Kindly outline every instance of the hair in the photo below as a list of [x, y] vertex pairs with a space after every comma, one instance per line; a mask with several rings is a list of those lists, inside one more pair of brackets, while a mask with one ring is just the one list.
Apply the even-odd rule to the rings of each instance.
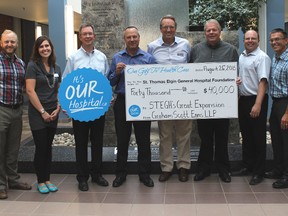
[[1, 35], [1, 40], [3, 36], [8, 34], [13, 33], [16, 37], [16, 42], [18, 42], [18, 38], [16, 33], [14, 31], [7, 29], [5, 29]]
[[42, 58], [40, 54], [39, 53], [39, 48], [43, 41], [47, 40], [51, 48], [51, 54], [48, 58], [48, 64], [54, 67], [55, 67], [56, 63], [56, 58], [54, 50], [54, 47], [51, 41], [47, 36], [43, 35], [43, 36], [38, 37], [34, 43], [34, 44], [31, 57], [30, 59], [36, 63], [38, 63], [42, 62]]
[[270, 33], [270, 35], [273, 33], [281, 33], [285, 39], [287, 38], [287, 34], [285, 30], [281, 28], [277, 28], [273, 29]]
[[125, 37], [125, 31], [128, 29], [136, 29], [137, 31], [138, 36], [140, 37], [139, 31], [137, 27], [132, 25], [129, 25], [131, 26], [128, 26], [124, 29], [123, 33], [123, 37]]
[[79, 34], [81, 34], [83, 28], [87, 27], [91, 27], [93, 31], [94, 35], [95, 33], [95, 29], [93, 25], [89, 23], [82, 23], [79, 28]]
[[175, 17], [173, 17], [173, 16], [169, 14], [164, 16], [160, 19], [160, 28], [162, 28], [162, 21], [165, 19], [169, 19], [173, 20], [175, 24], [175, 28], [177, 28], [177, 23]]
[[219, 31], [223, 30], [221, 29], [221, 25], [219, 23], [216, 19], [211, 19], [207, 21], [206, 22], [204, 26], [204, 31], [206, 31], [207, 24], [212, 23], [216, 24], [217, 27]]

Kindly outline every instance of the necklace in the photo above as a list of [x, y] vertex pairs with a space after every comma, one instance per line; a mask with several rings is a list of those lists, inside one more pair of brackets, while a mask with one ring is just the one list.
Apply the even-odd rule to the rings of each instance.
[[50, 81], [47, 75], [45, 75], [46, 80], [48, 85], [50, 89], [53, 89], [55, 85], [55, 80], [56, 80], [54, 76], [54, 72], [52, 75], [53, 79], [52, 84], [50, 84]]

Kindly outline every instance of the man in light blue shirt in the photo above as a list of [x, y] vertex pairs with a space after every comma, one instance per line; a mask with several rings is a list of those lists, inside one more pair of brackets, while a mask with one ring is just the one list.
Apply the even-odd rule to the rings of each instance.
[[[79, 184], [78, 187], [80, 191], [89, 191], [88, 183], [87, 182], [90, 174], [92, 178], [92, 182], [94, 182], [101, 186], [108, 186], [108, 182], [102, 177], [102, 156], [105, 115], [93, 121], [83, 122], [73, 119], [73, 128], [76, 146], [75, 150], [76, 150], [77, 178]], [[94, 27], [90, 24], [81, 24], [79, 31], [79, 38], [83, 45], [75, 53], [68, 57], [66, 67], [63, 76], [64, 78], [69, 73], [80, 68], [92, 68], [107, 76], [109, 69], [109, 67], [107, 59], [105, 55], [94, 47], [94, 42], [96, 38]], [[88, 143], [88, 138], [90, 138], [91, 144], [91, 170], [89, 167], [87, 155]]]
[[[160, 144], [160, 160], [162, 173], [159, 177], [159, 181], [163, 182], [168, 180], [172, 174], [174, 164], [172, 152], [172, 148], [174, 139], [173, 134], [176, 137], [177, 153], [178, 158], [176, 164], [179, 174], [178, 176], [180, 181], [184, 182], [188, 181], [191, 164], [190, 153], [190, 139], [192, 128], [192, 120], [164, 120], [158, 121]], [[154, 56], [158, 64], [170, 64], [187, 63], [190, 58], [190, 46], [188, 40], [175, 36], [177, 25], [175, 18], [169, 14], [160, 19], [160, 30], [163, 36], [148, 44], [148, 52]]]

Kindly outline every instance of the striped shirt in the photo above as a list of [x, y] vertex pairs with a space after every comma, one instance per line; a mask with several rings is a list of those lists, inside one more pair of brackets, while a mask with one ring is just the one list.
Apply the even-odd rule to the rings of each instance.
[[270, 93], [271, 97], [275, 98], [279, 98], [288, 97], [288, 49], [287, 49], [278, 57], [274, 56], [272, 62], [272, 69], [270, 75]]
[[25, 65], [23, 61], [15, 55], [12, 57], [9, 56], [3, 52], [0, 52], [0, 103], [2, 103], [8, 105], [15, 105], [22, 104], [23, 102], [23, 94], [25, 82]]

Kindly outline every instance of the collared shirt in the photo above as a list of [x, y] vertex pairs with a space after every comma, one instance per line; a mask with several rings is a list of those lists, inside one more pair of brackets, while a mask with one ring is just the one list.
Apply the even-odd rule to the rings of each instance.
[[15, 105], [22, 104], [23, 102], [23, 93], [25, 82], [25, 65], [23, 61], [15, 55], [11, 57], [4, 53], [5, 52], [0, 52], [0, 102], [9, 105]]
[[175, 41], [171, 45], [165, 44], [162, 38], [163, 37], [161, 37], [156, 40], [148, 44], [148, 47], [147, 52], [154, 56], [158, 64], [169, 64], [186, 63], [189, 61], [190, 57], [190, 52], [191, 48], [189, 44], [188, 40], [179, 37], [175, 37]]
[[84, 48], [80, 47], [75, 53], [68, 57], [67, 63], [63, 74], [63, 79], [69, 73], [77, 69], [82, 68], [91, 68], [96, 70], [106, 76], [108, 76], [107, 75], [109, 71], [109, 66], [107, 58], [105, 54], [94, 48], [95, 49], [91, 52], [86, 52]]
[[272, 67], [270, 75], [270, 93], [271, 97], [278, 98], [288, 97], [288, 49], [286, 49], [277, 59], [275, 55], [274, 56], [272, 62]]
[[239, 58], [239, 75], [241, 79], [242, 83], [239, 87], [239, 94], [242, 96], [250, 96], [257, 95], [259, 83], [264, 77], [268, 82], [271, 64], [271, 61], [268, 55], [264, 52], [258, 47], [258, 48], [251, 52], [248, 55], [245, 49], [241, 54]]
[[226, 42], [222, 41], [221, 41], [214, 47], [210, 46], [206, 41], [197, 44], [192, 47], [191, 52], [191, 57], [190, 62], [192, 63], [215, 62], [238, 62], [239, 55], [238, 54], [236, 47]]
[[139, 48], [137, 52], [134, 56], [129, 55], [126, 50], [123, 50], [115, 54], [112, 59], [110, 70], [108, 77], [110, 81], [111, 86], [115, 86], [116, 84], [115, 92], [116, 94], [120, 94], [124, 95], [125, 93], [125, 84], [124, 80], [125, 76], [124, 71], [123, 69], [120, 74], [116, 76], [116, 65], [121, 62], [122, 62], [127, 65], [131, 65], [150, 64], [156, 64], [156, 62], [153, 56], [148, 53], [145, 52]]

